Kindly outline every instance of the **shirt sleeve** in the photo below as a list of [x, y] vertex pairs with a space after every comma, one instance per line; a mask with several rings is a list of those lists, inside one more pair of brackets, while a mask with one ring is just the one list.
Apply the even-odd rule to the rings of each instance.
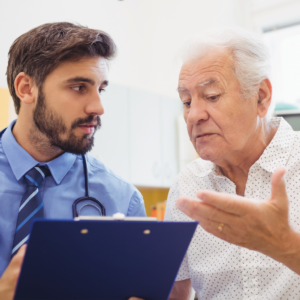
[[142, 197], [141, 193], [137, 190], [135, 190], [132, 196], [130, 201], [129, 206], [127, 213], [127, 216], [138, 216], [145, 217], [146, 215], [146, 214], [143, 197]]
[[[166, 209], [165, 216], [165, 221], [186, 221], [184, 215], [178, 210], [176, 206], [176, 202], [179, 196], [180, 196], [179, 189], [178, 185], [176, 180], [172, 186], [171, 188], [168, 196]], [[188, 261], [188, 252], [187, 252], [183, 260], [177, 275], [176, 280], [177, 281], [185, 280], [190, 278], [190, 275]]]

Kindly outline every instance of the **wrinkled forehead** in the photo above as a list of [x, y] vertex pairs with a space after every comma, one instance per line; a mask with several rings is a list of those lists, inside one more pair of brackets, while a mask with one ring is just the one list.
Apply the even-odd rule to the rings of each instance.
[[222, 50], [215, 50], [199, 58], [195, 58], [191, 60], [186, 61], [182, 66], [179, 76], [179, 83], [178, 88], [193, 85], [199, 85], [199, 83], [204, 83], [207, 81], [218, 82], [227, 85], [231, 80], [235, 80], [235, 78], [232, 54], [228, 51]]

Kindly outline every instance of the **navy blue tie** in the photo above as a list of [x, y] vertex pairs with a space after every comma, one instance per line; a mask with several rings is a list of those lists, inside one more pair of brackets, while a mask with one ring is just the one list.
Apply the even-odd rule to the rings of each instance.
[[48, 168], [43, 166], [36, 166], [27, 172], [24, 177], [27, 184], [27, 189], [21, 201], [17, 220], [17, 224], [14, 239], [11, 256], [14, 256], [22, 245], [28, 241], [29, 235], [29, 228], [32, 218], [44, 218], [43, 202], [38, 188], [46, 176], [50, 175], [50, 172]]

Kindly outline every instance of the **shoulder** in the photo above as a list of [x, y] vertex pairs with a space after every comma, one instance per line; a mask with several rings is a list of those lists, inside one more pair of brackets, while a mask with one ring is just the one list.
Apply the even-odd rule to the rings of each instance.
[[3, 149], [2, 140], [0, 136], [0, 151], [1, 155], [3, 153]]
[[177, 175], [173, 185], [177, 186], [181, 184], [186, 184], [192, 181], [198, 181], [206, 177], [213, 170], [214, 166], [213, 162], [202, 160], [204, 159], [198, 158], [190, 163]]
[[285, 167], [286, 167], [287, 171], [287, 172], [291, 172], [295, 175], [299, 173], [300, 165], [300, 132], [296, 132], [295, 130], [294, 135], [294, 139], [292, 144], [291, 145], [290, 154]]
[[295, 131], [294, 134], [294, 139], [292, 144], [291, 145], [291, 157], [294, 162], [296, 161], [300, 161], [300, 133], [299, 131]]
[[300, 131], [294, 131], [295, 138], [294, 141], [294, 145], [297, 145], [295, 146], [300, 147]]
[[111, 179], [111, 180], [115, 180], [117, 182], [127, 184], [131, 186], [133, 186], [115, 173], [102, 162], [91, 155], [90, 154], [86, 154], [87, 162], [89, 165], [89, 167], [94, 173], [95, 174], [101, 173], [102, 176], [105, 176]]
[[206, 183], [208, 176], [212, 171], [215, 165], [209, 161], [205, 161], [200, 158], [193, 161], [184, 168], [177, 176], [175, 180], [170, 189], [167, 202], [166, 215], [165, 220], [189, 221], [193, 221], [192, 220], [176, 208], [176, 202], [178, 198], [184, 196], [191, 197], [195, 198], [198, 190], [206, 187]]
[[[0, 138], [0, 166], [3, 166], [3, 164], [8, 164], [8, 163], [3, 147], [1, 137]], [[0, 167], [0, 171], [2, 168], [3, 167]]]
[[91, 172], [93, 176], [97, 178], [107, 185], [112, 189], [118, 189], [119, 194], [127, 194], [125, 195], [132, 194], [131, 200], [134, 202], [142, 202], [143, 197], [136, 187], [115, 173], [102, 162], [91, 155], [87, 153], [87, 162], [89, 166], [89, 172]]

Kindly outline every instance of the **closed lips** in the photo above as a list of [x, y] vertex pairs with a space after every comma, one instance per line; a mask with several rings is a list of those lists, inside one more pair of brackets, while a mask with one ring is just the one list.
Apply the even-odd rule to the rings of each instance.
[[202, 137], [205, 136], [211, 135], [214, 133], [204, 133], [206, 134], [197, 135], [196, 138]]

